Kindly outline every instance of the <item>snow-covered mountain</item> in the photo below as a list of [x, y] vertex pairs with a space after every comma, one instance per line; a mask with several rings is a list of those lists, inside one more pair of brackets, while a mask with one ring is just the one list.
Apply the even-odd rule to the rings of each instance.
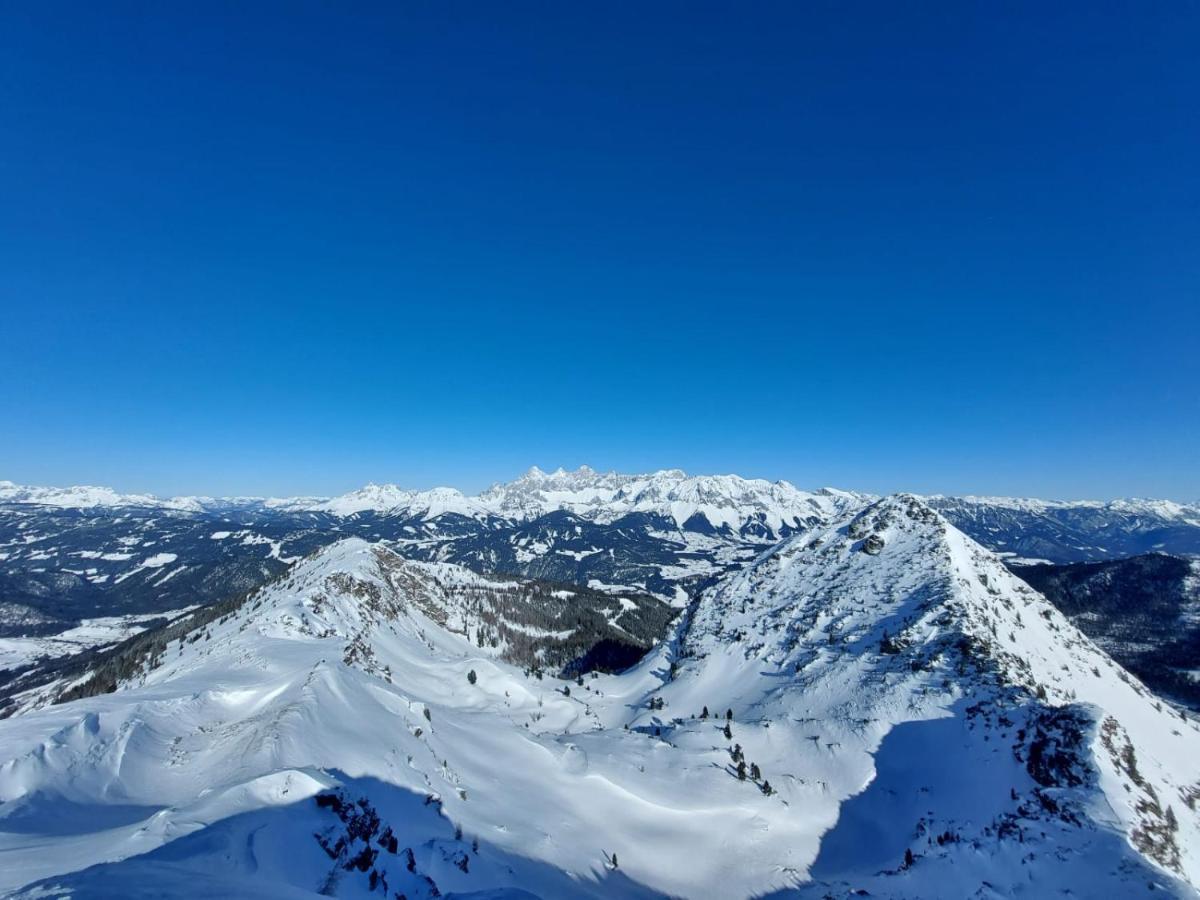
[[864, 496], [830, 489], [814, 492], [801, 491], [785, 481], [745, 479], [735, 475], [689, 476], [681, 470], [664, 470], [646, 475], [599, 474], [584, 465], [572, 473], [560, 469], [548, 475], [535, 467], [514, 482], [495, 485], [480, 495], [480, 500], [497, 514], [529, 519], [560, 509], [600, 521], [612, 521], [631, 513], [647, 513], [671, 519], [678, 526], [687, 527], [689, 522], [705, 522], [711, 528], [727, 528], [739, 532], [755, 525], [774, 534], [816, 521], [821, 521], [861, 501]]
[[[452, 488], [415, 491], [375, 484], [338, 498], [156, 498], [91, 488], [19, 488], [7, 482], [0, 492], [0, 638], [14, 638], [32, 653], [46, 644], [24, 639], [90, 633], [83, 621], [129, 619], [224, 600], [268, 581], [305, 556], [350, 535], [387, 543], [408, 558], [464, 564], [476, 570], [564, 582], [604, 590], [647, 592], [680, 606], [729, 572], [742, 567], [780, 539], [828, 523], [872, 501], [871, 496], [827, 489], [807, 493], [788, 484], [729, 476], [689, 476], [675, 469], [638, 476], [580, 470], [530, 473], [471, 498]], [[929, 500], [958, 527], [1011, 562], [1104, 559], [1150, 548], [1177, 553], [1200, 552], [1200, 516], [1194, 507], [1162, 501], [1077, 502], [941, 497]], [[0, 692], [14, 674], [0, 670]]]
[[415, 564], [364, 541], [339, 541], [191, 631], [179, 625], [108, 693], [29, 711], [0, 722], [0, 889], [18, 895], [335, 896], [639, 897], [846, 896], [857, 890], [878, 897], [1131, 896], [1152, 891], [1191, 897], [1200, 878], [1200, 731], [1115, 664], [991, 554], [914, 496], [886, 498], [794, 535], [702, 593], [663, 642], [627, 672], [557, 682], [505, 661], [505, 647], [471, 632], [504, 584], [452, 567]]
[[10, 481], [0, 481], [0, 503], [25, 504], [80, 509], [133, 507], [138, 508], [180, 510], [194, 512], [203, 510], [203, 504], [196, 498], [182, 497], [165, 499], [145, 494], [121, 494], [107, 487], [87, 486], [76, 486], [65, 488], [20, 486]]
[[429, 520], [448, 513], [471, 517], [498, 517], [524, 521], [560, 510], [607, 523], [635, 511], [670, 518], [680, 527], [697, 516], [711, 528], [728, 527], [736, 532], [755, 522], [774, 533], [843, 510], [864, 496], [831, 489], [803, 492], [785, 481], [747, 480], [736, 475], [690, 476], [680, 470], [664, 470], [645, 475], [601, 474], [584, 465], [575, 471], [544, 472], [535, 466], [515, 481], [496, 484], [475, 498], [447, 486], [421, 491], [408, 490], [394, 484], [372, 484], [335, 498], [180, 497], [164, 499], [146, 495], [123, 495], [105, 487], [31, 488], [0, 481], [0, 503], [17, 503], [79, 508], [132, 507], [185, 510], [189, 511], [247, 509], [321, 512], [346, 517], [367, 512], [410, 518], [418, 515]]
[[627, 590], [645, 590], [681, 604], [701, 585], [750, 559], [772, 542], [863, 502], [857, 495], [832, 491], [807, 494], [788, 485], [726, 476], [690, 478], [677, 471], [644, 476], [600, 475], [584, 468], [574, 473], [537, 471], [471, 499], [450, 487], [418, 492], [377, 484], [332, 500], [237, 498], [174, 498], [130, 497], [99, 489], [16, 489], [0, 496], [0, 634], [25, 634], [25, 624], [36, 618], [43, 633], [73, 628], [84, 618], [143, 614], [219, 600], [261, 584], [300, 557], [349, 535], [388, 541], [412, 558], [465, 563], [478, 569]]
[[829, 489], [805, 493], [785, 481], [772, 482], [735, 476], [689, 476], [681, 470], [664, 470], [645, 475], [601, 474], [584, 465], [575, 471], [558, 470], [547, 474], [535, 466], [515, 481], [496, 484], [476, 497], [469, 497], [452, 488], [436, 488], [430, 491], [407, 491], [395, 485], [371, 485], [327, 501], [314, 504], [309, 509], [346, 516], [367, 511], [390, 515], [434, 517], [448, 513], [472, 517], [494, 516], [511, 520], [531, 520], [561, 510], [594, 521], [609, 523], [631, 513], [645, 513], [669, 519], [682, 528], [690, 522], [704, 529], [728, 528], [738, 533], [749, 527], [776, 534], [815, 520], [823, 520], [861, 500], [863, 495]]
[[[501, 575], [486, 576], [453, 564], [407, 560], [386, 547], [350, 537], [319, 553], [324, 562], [316, 571], [327, 574], [331, 559], [345, 574], [313, 576], [310, 561], [282, 580], [284, 587], [300, 584], [320, 609], [326, 595], [347, 594], [357, 613], [383, 611], [391, 617], [404, 604], [418, 609], [437, 625], [531, 672], [572, 678], [583, 672], [621, 670], [637, 662], [663, 635], [679, 611], [657, 598], [638, 592], [615, 592]], [[199, 631], [208, 636], [212, 622], [223, 619], [257, 597], [258, 589], [198, 610], [183, 610], [159, 622], [163, 627], [145, 634], [145, 623], [124, 619], [85, 622], [92, 630], [107, 625], [109, 650], [69, 657], [57, 648], [79, 629], [52, 638], [0, 640], [0, 652], [17, 653], [23, 640], [50, 645], [54, 652], [44, 664], [17, 671], [0, 692], [0, 718], [55, 700], [94, 695], [112, 690], [161, 654], [175, 637]], [[361, 622], [348, 655], [374, 658]], [[301, 631], [309, 627], [307, 616], [300, 614]]]

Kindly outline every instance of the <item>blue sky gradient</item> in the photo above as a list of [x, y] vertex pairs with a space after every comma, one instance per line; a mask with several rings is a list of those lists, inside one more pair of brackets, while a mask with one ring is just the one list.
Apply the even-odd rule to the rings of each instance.
[[1200, 7], [1196, 4], [653, 4], [256, 4], [67, 4], [9, 6], [0, 45], [0, 477], [27, 483], [99, 483], [160, 493], [335, 493], [371, 480], [477, 489], [533, 465], [736, 473], [867, 490], [1200, 499]]

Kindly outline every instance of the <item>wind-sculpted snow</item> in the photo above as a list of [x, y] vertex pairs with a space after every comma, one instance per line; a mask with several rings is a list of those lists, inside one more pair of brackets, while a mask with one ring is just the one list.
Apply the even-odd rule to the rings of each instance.
[[792, 537], [708, 590], [686, 610], [670, 637], [625, 673], [560, 680], [505, 662], [503, 646], [479, 645], [476, 609], [506, 582], [448, 566], [409, 563], [361, 540], [337, 543], [195, 631], [178, 635], [112, 692], [31, 711], [0, 722], [0, 887], [23, 896], [156, 895], [318, 896], [443, 895], [574, 897], [923, 896], [1194, 896], [1199, 873], [1200, 732], [1101, 653], [1042, 598], [918, 498], [902, 494]]

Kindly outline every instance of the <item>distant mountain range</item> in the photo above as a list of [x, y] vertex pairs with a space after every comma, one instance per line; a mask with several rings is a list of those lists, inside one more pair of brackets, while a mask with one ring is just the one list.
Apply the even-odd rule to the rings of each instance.
[[[547, 473], [535, 467], [512, 482], [498, 483], [475, 497], [450, 487], [411, 491], [392, 484], [373, 484], [337, 497], [222, 497], [188, 496], [161, 498], [146, 494], [121, 494], [107, 487], [79, 486], [64, 488], [23, 486], [0, 480], [0, 504], [38, 505], [72, 509], [131, 508], [217, 513], [235, 511], [315, 512], [347, 517], [366, 512], [396, 517], [433, 519], [449, 513], [469, 517], [534, 518], [560, 510], [605, 523], [635, 511], [668, 517], [684, 528], [698, 516], [712, 527], [737, 530], [758, 519], [774, 531], [838, 511], [873, 495], [827, 488], [805, 492], [787, 482], [742, 478], [736, 475], [690, 476], [677, 469], [638, 475], [599, 473], [584, 465], [577, 470]], [[1146, 535], [1146, 540], [1178, 538], [1174, 534], [1155, 535], [1155, 528], [1200, 531], [1200, 505], [1161, 500], [1067, 501], [1018, 498], [927, 496], [929, 504], [965, 523], [977, 522], [980, 532], [1002, 534], [1015, 523], [1040, 523], [1055, 533], [1038, 536], [1053, 548], [1067, 547], [1084, 555], [1120, 553], [1126, 531]], [[1110, 532], [1120, 546], [1111, 548], [1087, 543], [1087, 538]], [[1146, 546], [1141, 549], [1180, 549]]]
[[[739, 570], [782, 539], [827, 523], [876, 499], [872, 495], [832, 489], [803, 491], [786, 482], [725, 476], [689, 476], [677, 469], [639, 475], [596, 472], [584, 466], [574, 472], [534, 470], [472, 498], [450, 488], [411, 492], [392, 485], [371, 485], [337, 498], [159, 498], [92, 487], [38, 488], [0, 482], [0, 639], [23, 640], [0, 650], [10, 669], [25, 656], [80, 649], [78, 640], [46, 641], [63, 633], [107, 639], [128, 633], [148, 616], [220, 601], [253, 589], [285, 571], [295, 561], [348, 536], [383, 542], [409, 559], [463, 564], [476, 570], [612, 591], [646, 593], [679, 607], [730, 572]], [[958, 528], [1014, 565], [1032, 562], [1063, 564], [1117, 559], [1153, 551], [1185, 557], [1200, 554], [1200, 508], [1164, 501], [1071, 502], [940, 496], [925, 499]]]
[[736, 476], [689, 476], [679, 470], [666, 470], [644, 475], [597, 473], [585, 465], [576, 471], [546, 473], [535, 467], [513, 482], [497, 484], [473, 498], [447, 486], [421, 491], [406, 490], [393, 484], [372, 484], [335, 498], [187, 497], [160, 498], [144, 494], [120, 494], [109, 488], [84, 486], [65, 488], [27, 487], [0, 480], [0, 504], [24, 504], [78, 509], [133, 508], [191, 512], [264, 511], [327, 513], [344, 518], [367, 512], [394, 517], [433, 519], [448, 514], [477, 518], [530, 519], [561, 510], [600, 522], [609, 522], [629, 513], [644, 512], [672, 518], [681, 527], [697, 516], [715, 528], [726, 526], [737, 529], [756, 519], [776, 530], [797, 520], [828, 514], [866, 496], [828, 489], [815, 492], [801, 491], [785, 481], [773, 482]]

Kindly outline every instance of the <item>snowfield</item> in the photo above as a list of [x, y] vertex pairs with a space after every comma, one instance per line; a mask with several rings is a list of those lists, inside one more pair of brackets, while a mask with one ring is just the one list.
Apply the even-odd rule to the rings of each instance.
[[[52, 706], [28, 697], [27, 710], [0, 723], [0, 891], [14, 896], [487, 897], [883, 897], [1195, 896], [1200, 879], [1200, 734], [1194, 722], [1150, 694], [989, 553], [918, 498], [900, 495], [824, 510], [824, 521], [781, 542], [689, 603], [666, 639], [628, 672], [562, 680], [515, 666], [475, 631], [480, 597], [500, 596], [507, 586], [446, 563], [412, 563], [380, 545], [349, 538], [308, 557], [240, 605], [146, 657], [116, 691]], [[613, 484], [633, 504], [663, 501], [653, 485]], [[717, 515], [698, 493], [677, 514]], [[553, 484], [531, 502], [563, 502]]]

